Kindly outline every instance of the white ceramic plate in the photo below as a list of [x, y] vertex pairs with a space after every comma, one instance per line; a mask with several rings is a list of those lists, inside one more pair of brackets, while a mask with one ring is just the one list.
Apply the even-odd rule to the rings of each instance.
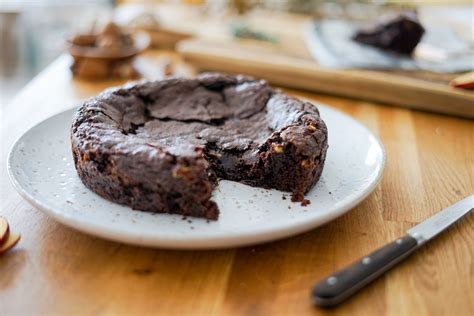
[[259, 243], [298, 234], [321, 225], [345, 213], [365, 198], [376, 186], [382, 174], [385, 162], [385, 153], [382, 145], [370, 131], [347, 115], [326, 106], [319, 106], [322, 117], [328, 125], [329, 137], [329, 147], [325, 167], [320, 181], [306, 196], [312, 203], [305, 207], [290, 201], [290, 195], [281, 191], [256, 188], [229, 181], [221, 181], [213, 197], [219, 206], [221, 214], [218, 221], [208, 221], [196, 218], [183, 219], [180, 215], [154, 214], [138, 211], [105, 200], [87, 189], [78, 178], [74, 167], [70, 148], [69, 131], [74, 110], [69, 110], [56, 115], [40, 123], [25, 133], [14, 145], [9, 155], [8, 164], [9, 175], [17, 191], [31, 204], [63, 224], [87, 233], [115, 241], [144, 246], [190, 249], [232, 247]]

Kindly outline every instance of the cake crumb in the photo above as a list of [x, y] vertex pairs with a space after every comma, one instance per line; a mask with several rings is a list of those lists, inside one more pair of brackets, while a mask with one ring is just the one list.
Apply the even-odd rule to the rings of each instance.
[[173, 66], [171, 62], [167, 62], [164, 66], [163, 69], [163, 73], [165, 77], [171, 76], [175, 73], [174, 72]]
[[303, 206], [303, 207], [308, 205], [312, 202], [311, 201], [307, 199], [303, 199], [305, 200], [301, 201], [301, 206]]

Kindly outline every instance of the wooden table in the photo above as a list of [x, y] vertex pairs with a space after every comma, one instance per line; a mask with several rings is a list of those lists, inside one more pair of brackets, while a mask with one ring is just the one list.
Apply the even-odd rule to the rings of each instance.
[[294, 91], [289, 92], [329, 104], [359, 120], [380, 137], [385, 146], [388, 159], [383, 179], [374, 192], [356, 208], [333, 222], [296, 237], [252, 247], [214, 251], [178, 251], [140, 248], [102, 240], [65, 227], [30, 206], [16, 193], [10, 184], [5, 167], [8, 150], [15, 139], [30, 126], [56, 113], [73, 106], [104, 88], [107, 84], [80, 83], [72, 80], [68, 68], [70, 60], [65, 55], [52, 64], [22, 90], [11, 104], [4, 109], [1, 124], [1, 177], [0, 214], [8, 219], [14, 229], [22, 233], [22, 240], [15, 250], [0, 258], [0, 315], [76, 314], [81, 315], [151, 314], [238, 315], [311, 315], [334, 314], [369, 315], [474, 315], [473, 270], [474, 239], [473, 216], [469, 216], [339, 308], [326, 310], [313, 307], [309, 298], [309, 290], [315, 281], [399, 236], [408, 228], [456, 201], [474, 192], [474, 123], [467, 120], [333, 97]]

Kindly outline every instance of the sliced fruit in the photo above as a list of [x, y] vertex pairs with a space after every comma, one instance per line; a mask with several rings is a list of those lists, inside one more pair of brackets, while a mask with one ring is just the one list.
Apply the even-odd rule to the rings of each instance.
[[0, 218], [0, 246], [8, 239], [9, 235], [9, 225], [5, 218], [1, 217]]
[[450, 85], [456, 88], [470, 89], [474, 89], [474, 72], [469, 72], [453, 79], [450, 83]]
[[10, 233], [8, 239], [1, 245], [0, 246], [0, 255], [6, 252], [12, 248], [18, 243], [21, 238], [21, 235], [18, 233]]

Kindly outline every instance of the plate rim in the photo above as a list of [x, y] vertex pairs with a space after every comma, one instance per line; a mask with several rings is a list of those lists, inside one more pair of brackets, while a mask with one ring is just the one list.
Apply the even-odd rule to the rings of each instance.
[[84, 233], [111, 241], [130, 245], [154, 248], [190, 250], [207, 249], [224, 249], [254, 245], [291, 237], [321, 226], [347, 213], [369, 196], [379, 184], [386, 166], [386, 153], [385, 148], [379, 137], [370, 130], [363, 124], [346, 113], [323, 103], [312, 101], [317, 108], [321, 107], [336, 112], [350, 120], [374, 138], [381, 150], [382, 161], [373, 182], [355, 198], [346, 202], [332, 210], [325, 218], [315, 217], [289, 227], [282, 227], [278, 228], [270, 227], [259, 231], [255, 234], [227, 233], [225, 237], [206, 236], [192, 240], [161, 236], [152, 238], [136, 235], [124, 234], [101, 224], [90, 225], [72, 217], [62, 216], [52, 208], [48, 207], [30, 194], [18, 181], [13, 171], [13, 153], [25, 136], [33, 129], [53, 118], [77, 110], [76, 106], [59, 111], [29, 127], [15, 140], [9, 151], [7, 159], [7, 172], [11, 183], [20, 196], [35, 208], [39, 210], [65, 226]]

